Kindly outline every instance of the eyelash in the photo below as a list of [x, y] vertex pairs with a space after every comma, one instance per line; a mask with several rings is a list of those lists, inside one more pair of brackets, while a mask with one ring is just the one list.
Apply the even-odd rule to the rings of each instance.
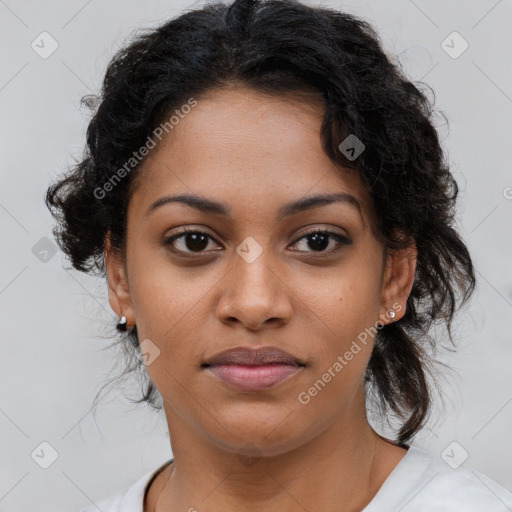
[[[331, 238], [337, 241], [339, 245], [350, 245], [353, 243], [347, 237], [338, 233], [326, 230], [319, 229], [313, 229], [305, 233], [293, 242], [293, 246], [303, 239], [315, 234], [327, 235]], [[212, 236], [205, 232], [189, 228], [184, 228], [183, 230], [165, 239], [162, 245], [171, 246], [174, 241], [187, 235], [188, 234], [201, 234], [206, 235], [209, 239], [213, 240], [217, 243]], [[338, 248], [328, 251], [304, 251], [307, 253], [318, 254], [314, 257], [319, 257], [328, 256], [338, 251], [342, 248], [339, 246]], [[177, 250], [177, 252], [188, 254], [195, 254], [200, 255], [206, 253], [205, 251], [197, 251], [199, 252]]]

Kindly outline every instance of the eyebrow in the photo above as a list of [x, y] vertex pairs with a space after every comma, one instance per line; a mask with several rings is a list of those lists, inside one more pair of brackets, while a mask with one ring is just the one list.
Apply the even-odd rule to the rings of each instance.
[[[335, 203], [342, 203], [350, 206], [357, 210], [363, 221], [361, 203], [352, 195], [341, 192], [340, 193], [324, 194], [320, 194], [304, 197], [286, 204], [279, 209], [277, 219], [279, 221], [287, 217], [294, 215], [303, 211]], [[181, 194], [174, 196], [163, 196], [152, 203], [146, 212], [145, 216], [147, 216], [162, 206], [172, 203], [180, 203], [196, 209], [205, 213], [217, 215], [230, 216], [231, 210], [229, 207], [217, 201], [191, 194]]]

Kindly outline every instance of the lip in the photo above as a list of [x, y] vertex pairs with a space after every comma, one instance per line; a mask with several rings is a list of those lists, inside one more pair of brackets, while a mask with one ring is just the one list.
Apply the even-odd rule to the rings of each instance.
[[207, 367], [207, 371], [227, 384], [242, 391], [261, 391], [275, 387], [300, 371], [304, 367], [285, 364], [276, 364], [245, 366], [246, 365], [231, 365], [216, 365]]
[[300, 359], [276, 347], [263, 347], [256, 349], [245, 347], [225, 350], [209, 359], [202, 365], [209, 373], [232, 387], [245, 391], [260, 391], [272, 388], [290, 378], [301, 370], [305, 365]]
[[233, 349], [227, 349], [206, 360], [203, 366], [207, 366], [231, 364], [252, 366], [281, 363], [297, 366], [305, 366], [304, 362], [291, 354], [279, 348], [271, 346], [265, 346], [256, 349], [247, 347], [237, 347]]

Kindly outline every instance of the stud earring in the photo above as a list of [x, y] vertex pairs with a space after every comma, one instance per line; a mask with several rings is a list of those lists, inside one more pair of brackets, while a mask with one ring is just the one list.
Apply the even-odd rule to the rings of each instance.
[[123, 332], [127, 330], [127, 321], [125, 316], [123, 314], [122, 316], [116, 326], [116, 327], [119, 331]]
[[395, 311], [391, 310], [389, 310], [388, 313], [389, 317], [393, 320], [396, 316], [396, 315]]

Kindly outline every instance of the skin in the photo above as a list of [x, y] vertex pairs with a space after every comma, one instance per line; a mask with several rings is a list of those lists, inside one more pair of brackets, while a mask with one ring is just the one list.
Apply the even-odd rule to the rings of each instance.
[[[407, 451], [375, 433], [367, 421], [363, 378], [374, 343], [372, 335], [353, 358], [307, 405], [298, 402], [298, 393], [307, 391], [367, 327], [401, 319], [413, 283], [417, 248], [386, 254], [370, 228], [376, 219], [371, 200], [356, 172], [334, 164], [322, 150], [319, 133], [324, 109], [318, 101], [265, 95], [240, 86], [208, 92], [148, 156], [139, 172], [128, 210], [126, 256], [115, 253], [107, 240], [105, 250], [111, 307], [119, 316], [125, 315], [129, 326], [136, 324], [140, 341], [149, 339], [161, 352], [146, 370], [162, 396], [175, 460], [151, 484], [145, 500], [144, 511], [184, 510], [282, 512], [321, 510], [325, 512], [356, 511], [367, 505]], [[275, 345], [304, 360], [307, 366], [273, 389], [246, 393], [227, 386], [200, 367], [206, 359], [229, 347]], [[362, 211], [346, 203], [335, 203], [300, 212], [277, 222], [277, 210], [284, 204], [309, 195], [335, 192], [349, 193], [359, 201]], [[232, 210], [229, 217], [203, 212], [179, 203], [168, 203], [145, 216], [150, 205], [162, 196], [191, 193], [222, 202]], [[183, 237], [166, 246], [163, 240], [187, 225], [211, 236], [198, 252], [190, 238]], [[348, 237], [352, 244], [341, 244], [331, 237], [320, 249], [305, 234], [310, 228], [325, 229]], [[249, 236], [262, 247], [262, 253], [249, 264], [235, 250]], [[395, 305], [396, 317], [391, 321], [386, 313]]]

